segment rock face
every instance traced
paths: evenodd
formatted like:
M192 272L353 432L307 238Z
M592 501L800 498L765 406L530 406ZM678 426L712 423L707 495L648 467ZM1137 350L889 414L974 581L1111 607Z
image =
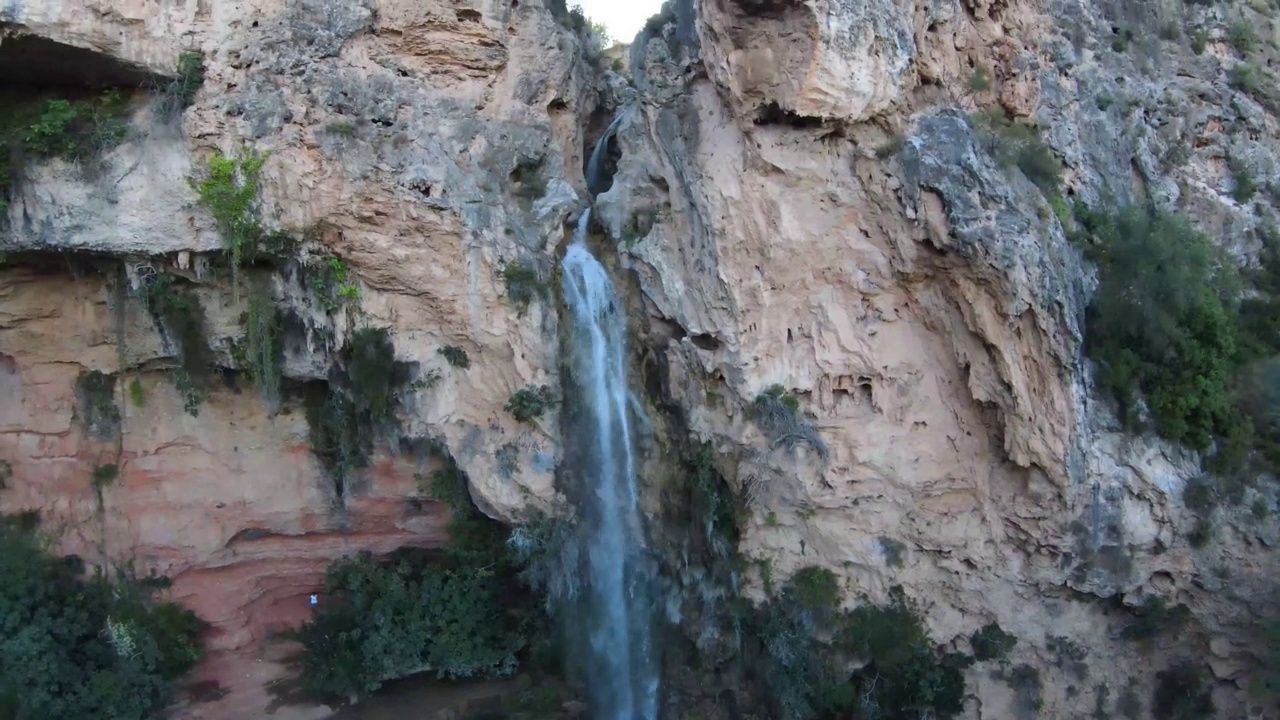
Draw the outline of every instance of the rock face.
M261 716L280 666L261 662L269 635L304 619L329 561L349 553L444 543L447 512L424 497L416 477L432 470L397 441L438 439L470 477L476 503L505 521L562 503L554 484L564 441L556 412L519 424L502 408L520 387L559 386L559 323L550 281L566 224L586 202L582 160L601 107L622 106L613 183L595 205L634 299L638 352L664 356L664 383L696 439L713 442L719 471L753 500L742 549L784 576L805 565L826 565L874 602L898 584L922 604L933 637L965 650L968 634L993 620L1020 639L1013 660L1041 673L1043 715L1068 718L1084 707L1111 709L1126 688L1146 701L1155 671L1191 652L1210 663L1223 716L1243 717L1255 627L1274 574L1275 529L1232 515L1207 548L1190 548L1180 488L1197 472L1197 458L1152 439L1124 436L1092 388L1081 348L1092 280L1045 195L1000 155L970 113L993 106L1034 122L1066 165L1067 192L1088 201L1145 197L1182 210L1243 259L1257 251L1255 232L1275 215L1270 191L1245 203L1232 197L1242 166L1269 186L1278 166L1270 45L1244 53L1229 41L1234 23L1273 32L1272 19L1250 8L1090 0L678 0L636 40L629 59L635 87L585 61L581 42L538 0L304 0L250 4L14 1L0 7L0 72L42 59L68 85L145 84L161 91L135 94L129 135L93 169L56 160L31 166L0 223L0 250L18 254L0 273L0 457L13 465L0 510L38 509L68 551L98 563L129 561L173 578L172 594L213 624L210 658L196 674L227 692L217 702L185 702L179 715L210 720ZM310 452L306 413L295 399L274 408L234 382L212 393L194 418L167 377L174 351L131 289L149 269L168 268L197 285L218 365L234 370L244 297L208 255L225 241L189 184L215 152L236 158L247 148L270 153L262 170L262 222L304 238L302 254L340 257L360 297L319 322L296 277L273 277L272 288L310 331L285 351L287 379L323 382L342 343L361 327L387 327L398 359L421 381L402 390L399 434L355 481L336 485ZM1153 592L1190 607L1195 623L1175 646L1146 648L1115 639L1130 617L1122 608ZM166 115L163 90L183 50L203 52L207 78L191 109ZM969 717L1016 717L1025 698L984 671L971 671ZM751 421L751 403L775 384L801 400L797 425L782 432ZM46 259L73 252L122 260L123 272ZM86 395L84 377L95 371L115 378L110 403ZM447 345L467 351L469 367L452 367L438 352ZM93 483L95 467L119 465L113 484ZM289 708L298 717L324 716L326 708ZM1240 80L1246 62L1260 82Z

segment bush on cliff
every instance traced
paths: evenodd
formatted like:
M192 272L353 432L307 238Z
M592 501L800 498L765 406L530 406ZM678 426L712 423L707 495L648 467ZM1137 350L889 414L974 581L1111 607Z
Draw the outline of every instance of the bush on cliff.
M431 498L450 506L450 545L442 556L404 549L382 563L367 555L340 560L329 569L326 587L327 602L301 631L305 652L303 664L308 691L319 698L353 701L378 689L386 681L428 671L446 679L509 675L517 668L517 655L530 646L541 618L538 600L519 583L520 572L508 547L505 528L480 513L471 502L466 476L446 455L441 469L432 474L428 490Z
M0 635L0 717L51 720L142 720L152 718L171 698L172 681L188 671L201 655L197 637L204 624L190 612L174 603L154 603L142 584L124 577L114 584L101 574L85 579L81 563L75 557L61 558L49 553L31 529L7 518L0 518Z
M1256 448L1263 459L1274 454L1267 449L1280 441L1275 413L1255 399L1275 392L1278 374L1266 371L1280 350L1275 313L1280 307L1280 243L1269 237L1261 271L1249 274L1244 284L1231 261L1182 217L1162 214L1148 208L1130 207L1117 210L1076 210L1086 256L1097 264L1099 285L1087 313L1086 351L1096 361L1099 389L1115 398L1122 421L1133 430L1149 425L1163 437L1201 451L1216 446L1211 468L1224 477L1243 475Z
M507 615L502 602L503 584L489 568L459 566L406 554L384 564L365 556L340 561L330 568L325 593L333 600L303 631L306 677L309 690L318 696L353 699L375 691L386 681L430 670L438 677L452 679L510 674L515 668L515 654L526 645L517 623Z
M865 605L852 610L842 610L836 577L825 569L807 568L796 573L779 594L757 610L759 640L762 650L761 676L766 680L769 694L783 717L800 719L857 717L890 720L914 720L920 717L948 718L961 712L965 688L963 672L973 659L958 653L938 654L914 606L899 589L893 592L890 603L881 607ZM865 661L858 670L849 672L850 660Z

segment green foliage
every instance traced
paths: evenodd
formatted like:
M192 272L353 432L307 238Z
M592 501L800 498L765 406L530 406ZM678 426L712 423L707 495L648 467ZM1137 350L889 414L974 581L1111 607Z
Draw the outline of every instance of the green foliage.
M975 66L967 84L970 91L976 93L984 92L988 90L992 87L992 83L990 74L984 65L979 64Z
M530 640L540 641L538 599L516 581L521 575L517 560L529 561L536 552L532 542L524 544L525 555L509 551L506 528L480 513L470 499L467 477L446 452L441 455L442 467L432 474L428 494L451 508L450 543L443 558L405 550L381 564L366 555L337 562L329 569L327 601L303 631L305 681L311 692L321 697L348 699L372 692L387 680L425 671L450 679L509 675L517 668L517 653L529 648Z
M788 599L804 609L810 611L831 613L838 609L841 593L837 578L831 570L816 566L809 566L798 571L789 578L785 591Z
M894 568L901 568L904 564L904 557L907 550L906 545L900 542L887 537L882 536L878 538L881 548L885 555L887 566Z
M313 387L306 397L306 412L312 449L334 478L340 493L348 475L354 470L368 465L376 439L396 426L397 392L405 380L403 367L395 359L394 344L385 328L366 328L353 333L339 355L339 364L324 387Z
M127 131L126 113L128 108L125 99L118 92L112 91L88 101L48 100L36 121L26 129L25 150L41 158L58 157L74 161L103 152L122 141Z
M1120 631L1120 637L1127 640L1150 640L1165 634L1175 634L1185 625L1191 614L1186 605L1182 604L1169 608L1165 600L1158 596L1148 596L1140 607L1132 609L1137 620Z
M116 401L115 390L117 379L115 375L107 374L95 370L81 374L76 382L77 415L83 429L98 440L108 440L115 439L121 431L121 414Z
M265 400L273 404L280 400L283 374L283 352L281 319L273 298L265 288L258 288L249 296L247 308L242 320L244 330L245 362L250 377Z
M1222 261L1210 242L1181 219L1131 207L1112 213L1081 210L1081 224L1087 236L1086 255L1098 265L1099 286L1087 313L1086 350L1097 363L1100 389L1116 398L1122 419L1131 429L1142 426L1137 401L1144 395L1157 431L1166 438L1201 450L1208 447L1215 436L1228 436L1239 418L1232 410L1231 382L1238 359L1237 330L1234 315L1238 285L1230 266Z
M96 465L92 473L92 481L95 489L99 492L104 488L111 485L117 480L119 473L118 465L111 463L107 464Z
M998 660L1004 659L1017 643L1017 638L1003 630L998 624L993 622L974 632L970 638L974 657L977 661Z
M518 422L531 422L542 415L556 404L556 399L550 388L544 384L540 386L528 386L515 392L504 407Z
M751 412L752 419L770 441L772 447L783 447L790 449L802 442L811 446L825 460L828 456L828 451L815 426L800 414L800 399L789 393L780 385L774 384L758 395L754 400Z
M359 287L350 276L347 266L341 259L335 256L324 256L307 267L307 284L313 294L328 313L335 312L343 303L358 300L360 294Z
M1187 535L1188 541L1192 548L1200 549L1207 545L1213 536L1213 527L1211 519L1206 517L1201 517L1197 519L1193 528Z
M22 522L0 521L0 594L0 704L8 717L62 720L151 720L172 698L172 681L186 673L200 656L198 637L204 626L192 613L172 603L154 603L139 583L125 575L114 585L100 574L86 580L80 576L80 563L50 555L36 538L20 526Z
M162 87L157 87L158 100L155 113L162 118L174 118L192 105L205 79L205 67L203 54L197 50L188 50L179 54L176 65L176 73L168 83Z
M1242 204L1249 202L1256 194L1258 187L1253 175L1247 165L1242 161L1232 157L1228 163L1232 178L1232 198Z
M1233 23L1228 30L1226 37L1229 44L1239 53L1246 55L1254 51L1258 44L1258 37L1251 23L1244 19L1240 19Z
M438 354L442 355L451 366L465 369L470 366L470 361L467 352L459 346L447 345L438 349Z
M1267 499L1260 497L1254 500L1250 507L1251 513L1255 520L1261 521L1266 519L1270 514L1270 504ZM1 489L3 484L0 484Z
M1009 676L1010 687L1014 690L1015 696L1023 710L1033 713L1038 713L1043 707L1042 693L1043 689L1043 683L1038 670L1026 664L1015 666Z
M1126 52L1134 39L1134 34L1132 29L1125 28L1116 33L1111 42L1111 48L1116 52Z
M132 378L128 387L130 400L135 407L140 408L144 407L146 403L146 397L144 388L138 378Z
M1052 150L1039 136L1038 132L1032 127L1009 119L1002 110L996 109L979 113L974 118L974 125L982 130L988 150L1006 167L1016 167L1048 197L1060 193L1062 165Z
M1239 91L1255 96L1261 88L1262 81L1259 70L1251 64L1246 62L1241 62L1233 66L1229 71L1228 82L1229 86Z
M9 201L27 162L55 157L74 162L84 162L100 156L118 144L126 137L128 129L128 102L119 92L111 91L91 98L76 100L57 98L33 102L23 98L0 98L0 218L7 212Z
M178 72L173 89L174 94L180 107L184 109L192 105L197 94L204 81L205 71L202 52L196 51L185 51L179 55L178 64Z
M206 175L191 182L201 204L209 210L227 246L233 269L255 256L258 244L264 234L258 218L259 210L260 172L269 155L250 151L242 156L234 158L219 154L209 158Z
M504 266L502 275L506 288L508 299L522 310L537 298L544 297L548 289L546 284L541 278L536 268L529 264L517 262L510 262Z
M704 443L699 446L687 465L687 494L681 499L682 505L692 511L688 522L694 531L699 533L710 549L713 557L728 558L736 551L741 536L739 521L745 509L713 467L714 451L710 443Z
M356 133L356 127L351 121L336 121L326 124L325 129L332 134L347 137L353 137Z
M1212 696L1212 686L1200 669L1187 660L1156 674L1156 685L1154 689L1151 710L1152 716L1158 720L1203 720L1213 717L1216 711Z
M545 195L547 187L547 180L543 175L541 159L521 159L509 176L512 192L515 196L523 201L526 206Z
M528 643L516 622L503 610L503 586L490 570L430 561L424 558L403 557L381 565L367 555L337 562L329 570L326 585L327 603L302 630L306 688L318 697L352 699L377 690L385 681L429 670L441 678L493 677L510 674L516 668L516 653Z
M1259 627L1257 635L1263 649L1259 661L1250 680L1248 688L1251 695L1260 700L1274 705L1280 701L1280 616L1273 605Z
M1203 29L1197 29L1190 33L1190 47L1195 55L1202 55L1205 51L1207 47L1208 35Z
M184 409L193 416L198 415L198 408L206 397L214 363L214 357L208 343L208 335L203 307L195 296L178 277L168 274L159 274L143 290L143 301L167 339L180 363L175 375L175 383L184 398Z
M915 608L896 587L892 593L890 603L882 607L862 606L850 611L838 611L839 595L827 573L809 570L801 572L754 614L762 656L755 673L762 678L781 716L798 719L847 717L913 720L923 716L950 718L961 712L965 689L963 671L973 659L960 654L937 655ZM848 669L850 658L866 662L852 675ZM797 599L805 597L813 601L806 604Z

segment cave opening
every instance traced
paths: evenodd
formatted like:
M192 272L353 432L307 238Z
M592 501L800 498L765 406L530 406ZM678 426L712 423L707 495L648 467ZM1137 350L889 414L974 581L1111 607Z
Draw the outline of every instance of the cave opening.
M81 164L99 157L126 138L131 97L139 90L158 91L175 83L143 67L119 60L104 53L44 38L23 31L20 27L0 23L0 132L0 227L15 221L13 215L23 215L16 200L28 168L34 163L56 157Z
M28 92L54 91L69 92L99 91L112 88L141 88L160 77L146 68L127 63L103 53L16 31L12 26L0 24L0 35L5 39L0 44L0 87L10 91L22 89Z

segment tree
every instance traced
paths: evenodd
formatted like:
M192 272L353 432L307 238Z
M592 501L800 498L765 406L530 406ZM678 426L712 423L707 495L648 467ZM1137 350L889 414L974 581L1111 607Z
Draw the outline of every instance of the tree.
M171 699L172 681L191 669L201 653L197 638L204 625L191 612L171 603L153 603L148 590L124 573L114 584L101 572L85 580L80 561L51 555L30 530L7 518L0 518L0 635L0 718L55 720L148 720Z

